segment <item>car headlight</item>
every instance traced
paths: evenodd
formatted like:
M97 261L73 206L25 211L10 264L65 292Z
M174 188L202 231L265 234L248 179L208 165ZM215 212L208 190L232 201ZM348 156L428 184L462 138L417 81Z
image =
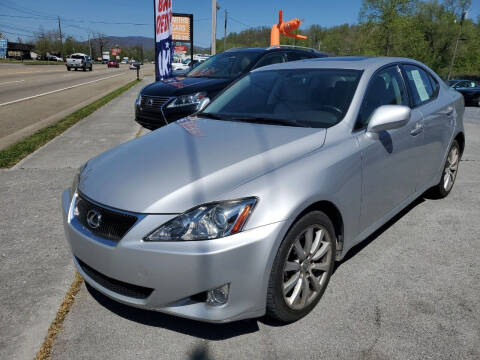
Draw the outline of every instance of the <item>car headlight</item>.
M78 187L80 179L80 177L83 171L87 165L87 163L85 163L77 169L75 173L70 191L71 197L73 197L73 195L76 191Z
M207 240L220 238L240 232L243 228L257 201L257 197L211 203L198 206L170 220L145 237L144 241L180 241Z
M141 94L140 92L136 100L136 106L140 106L141 104Z
M167 108L176 108L184 106L189 106L196 105L198 108L204 99L208 99L205 92L198 92L198 93L187 95L180 96L178 97L167 106Z

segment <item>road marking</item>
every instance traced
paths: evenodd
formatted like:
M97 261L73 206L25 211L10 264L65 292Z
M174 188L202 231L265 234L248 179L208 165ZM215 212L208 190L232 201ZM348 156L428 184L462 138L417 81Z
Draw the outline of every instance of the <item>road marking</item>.
M24 74L43 73L46 73L61 72L66 70L51 70L49 71L25 71L21 72L7 73L1 75L7 75ZM41 66L40 64L39 66Z
M13 81L2 83L0 83L0 86L3 85L9 84L16 83L24 82L26 80L16 80L18 81Z
M128 73L120 73L122 74L118 74L98 79L79 84L74 85L60 89L55 90L31 96L19 99L0 104L0 107L32 99L39 97L48 95L62 91L68 90L74 88L85 85L97 82L115 77L127 74Z

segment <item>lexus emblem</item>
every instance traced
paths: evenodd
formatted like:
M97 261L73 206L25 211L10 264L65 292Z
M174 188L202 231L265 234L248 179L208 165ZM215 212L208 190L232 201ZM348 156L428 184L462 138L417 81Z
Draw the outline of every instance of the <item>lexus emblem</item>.
M153 99L149 98L146 103L148 104L146 105L152 106L153 104Z
M88 211L86 218L87 223L91 229L96 229L100 226L102 217L101 213L95 209L92 209Z

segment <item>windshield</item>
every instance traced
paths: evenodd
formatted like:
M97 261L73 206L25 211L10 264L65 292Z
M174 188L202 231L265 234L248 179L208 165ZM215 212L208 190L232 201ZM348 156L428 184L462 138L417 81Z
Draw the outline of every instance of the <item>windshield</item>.
M227 52L215 55L207 60L200 64L188 73L187 77L202 77L225 78L230 78L238 76L246 72L249 67L259 54L258 52L248 51L250 52L243 51L245 52Z
M342 120L348 110L362 72L355 70L333 69L294 69L292 70L273 70L252 72L237 82L220 95L199 115L217 119L237 121L259 122L283 125L322 128L333 126Z
M189 58L187 58L183 60L182 63L184 64L188 64L189 63L191 59Z

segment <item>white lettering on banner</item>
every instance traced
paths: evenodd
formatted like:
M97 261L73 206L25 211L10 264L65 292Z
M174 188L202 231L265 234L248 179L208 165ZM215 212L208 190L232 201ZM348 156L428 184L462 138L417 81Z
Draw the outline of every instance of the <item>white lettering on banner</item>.
M172 4L171 0L158 0L157 5L155 10L156 14L156 40L157 42L166 38L171 35L172 10Z
M167 43L164 49L161 49L158 54L159 73L161 77L165 77L169 75L169 70L168 65L171 61L171 50L168 43Z

